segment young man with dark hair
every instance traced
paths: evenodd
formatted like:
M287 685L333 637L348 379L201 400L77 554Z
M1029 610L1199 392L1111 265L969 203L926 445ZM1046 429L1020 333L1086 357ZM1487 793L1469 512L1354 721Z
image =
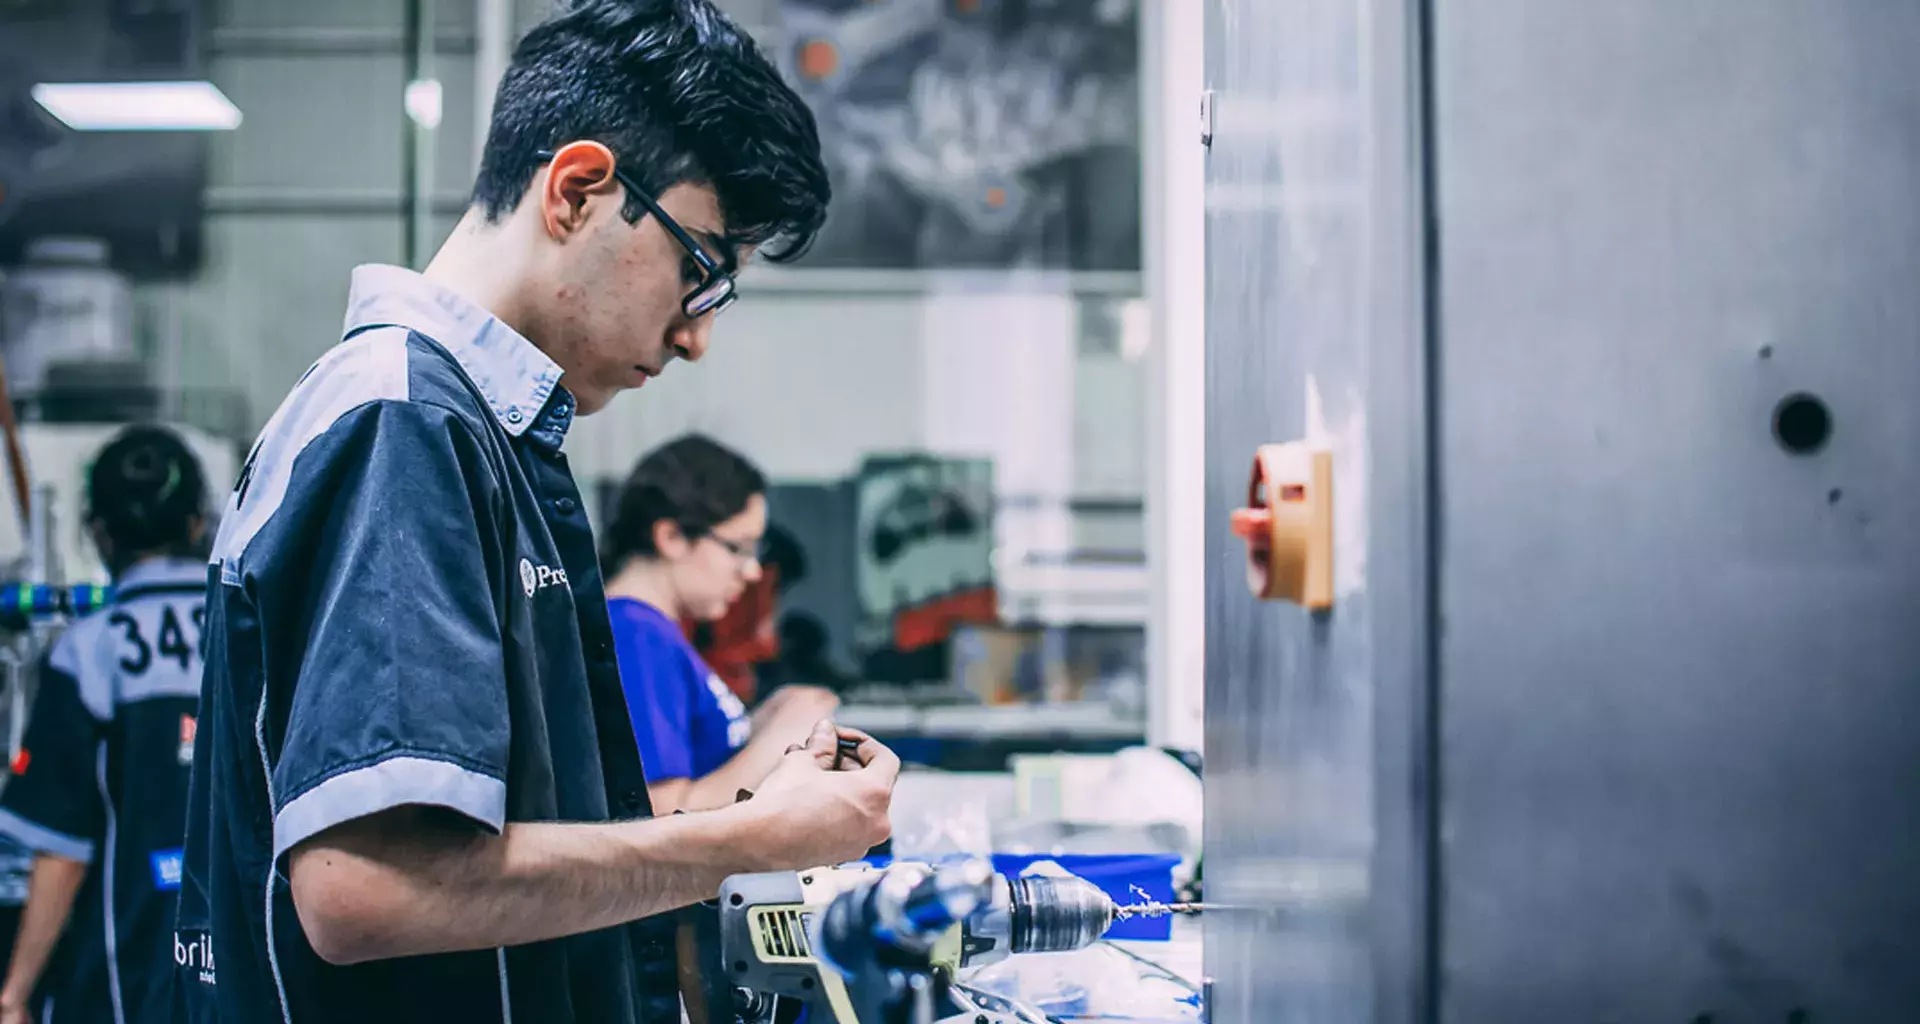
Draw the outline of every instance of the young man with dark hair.
M754 45L705 0L606 0L573 5L523 39L502 82L471 208L423 275L385 266L355 271L343 340L318 361L268 423L247 462L214 542L208 600L207 665L176 938L176 1018L197 1021L677 1021L672 929L653 915L712 896L727 875L855 858L884 836L897 759L881 745L822 720L745 803L654 819L621 687L595 545L560 446L572 418L706 350L715 315L734 299L733 271L758 249L775 259L801 250L819 229L829 195L812 117ZM859 739L849 770L831 771L839 738Z

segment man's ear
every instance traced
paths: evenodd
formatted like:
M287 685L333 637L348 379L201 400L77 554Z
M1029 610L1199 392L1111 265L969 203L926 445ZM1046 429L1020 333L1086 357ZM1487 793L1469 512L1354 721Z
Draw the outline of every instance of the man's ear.
M553 239L563 239L579 230L586 223L588 202L595 197L618 193L621 187L614 175L615 157L603 143L580 140L561 147L545 169L545 174L537 178L537 193L545 229Z

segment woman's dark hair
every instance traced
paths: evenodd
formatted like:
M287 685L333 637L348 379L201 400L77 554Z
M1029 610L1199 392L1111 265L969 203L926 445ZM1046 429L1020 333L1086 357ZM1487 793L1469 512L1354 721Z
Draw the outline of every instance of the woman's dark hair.
M514 209L543 162L537 155L575 141L599 141L611 150L622 168L655 198L679 183L705 183L714 188L731 243L767 246L766 257L779 262L800 256L824 224L830 189L814 117L755 44L707 0L579 0L534 29L520 42L498 89L472 199L491 221ZM629 194L623 214L636 224L648 209Z
M742 513L754 495L764 494L767 482L760 470L740 454L701 434L687 434L654 450L640 460L619 491L610 524L602 535L601 560L603 571L612 576L631 558L657 556L653 533L659 521L672 521L689 539L705 535L717 525Z
M96 522L111 544L111 571L120 572L138 558L158 553L186 555L194 553L194 526L206 514L206 488L203 469L192 451L178 435L159 426L137 425L122 430L99 451L87 475L87 518Z

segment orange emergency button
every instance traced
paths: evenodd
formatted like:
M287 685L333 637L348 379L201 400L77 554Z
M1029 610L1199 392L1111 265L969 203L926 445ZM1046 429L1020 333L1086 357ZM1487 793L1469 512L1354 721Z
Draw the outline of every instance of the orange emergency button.
M1256 453L1250 478L1248 506L1232 512L1230 525L1233 532L1248 543L1248 586L1254 595L1265 600L1286 600L1316 611L1331 608L1333 601L1332 452L1303 442L1261 446Z

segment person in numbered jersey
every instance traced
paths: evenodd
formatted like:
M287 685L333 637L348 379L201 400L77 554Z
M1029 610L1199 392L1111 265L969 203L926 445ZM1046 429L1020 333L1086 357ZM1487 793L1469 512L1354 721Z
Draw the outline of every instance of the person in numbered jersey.
M719 808L735 801L740 790L756 788L779 763L788 745L804 741L817 722L832 714L839 701L827 690L809 686L786 686L769 695L749 718L741 700L701 658L679 623L716 621L761 574L760 550L768 524L765 477L740 454L702 435L690 434L663 445L640 460L621 489L601 547L617 660L655 813Z
M201 676L207 562L201 542L207 526L203 468L178 436L162 428L136 425L121 432L100 451L87 476L87 527L116 585L112 603L61 633L44 662L22 752L0 800L0 831L35 852L28 896L0 997L0 1024L25 1024L36 988L47 994L42 1020L123 1024L163 1017L174 967L170 939L180 878L186 798Z

